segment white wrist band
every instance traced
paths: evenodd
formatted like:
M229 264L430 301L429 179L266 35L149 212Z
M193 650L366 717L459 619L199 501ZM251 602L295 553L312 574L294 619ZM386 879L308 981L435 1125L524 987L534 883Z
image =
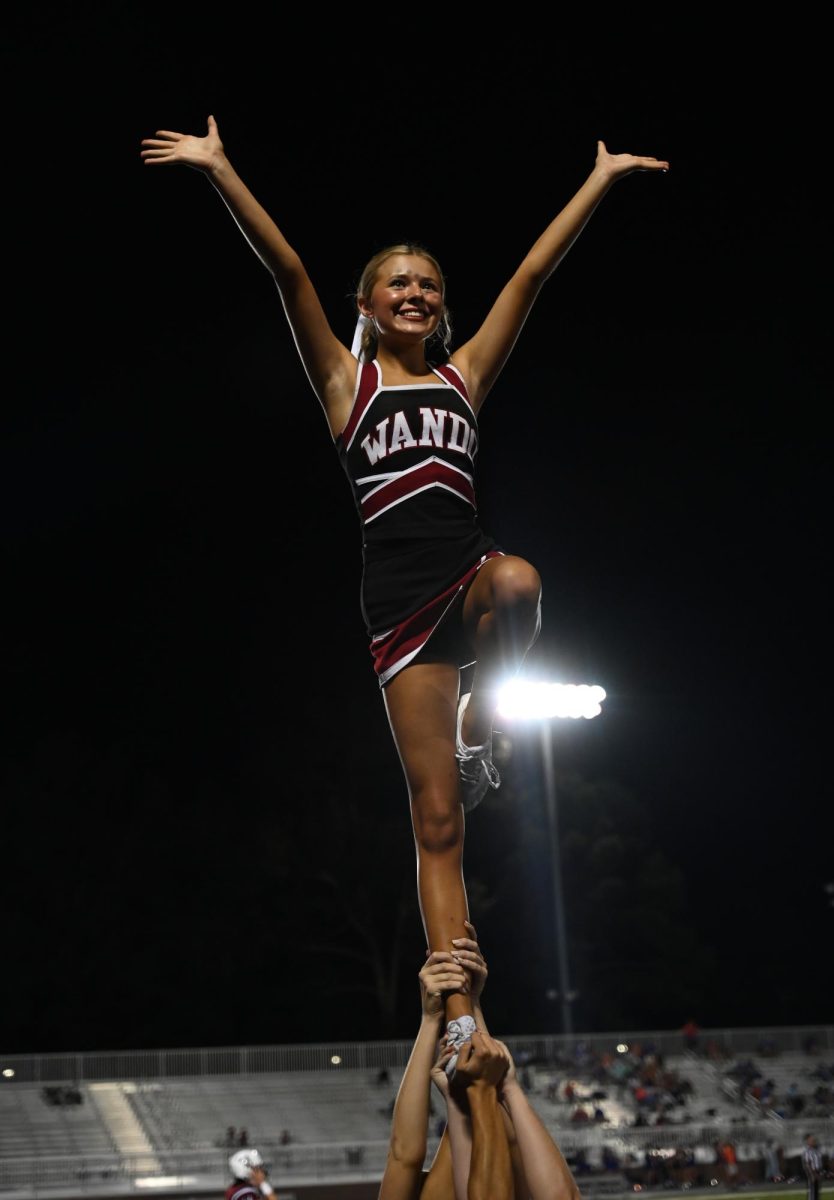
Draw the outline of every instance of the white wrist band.
M270 1184L266 1181L263 1181L259 1186L261 1193L266 1197L274 1195L274 1190Z

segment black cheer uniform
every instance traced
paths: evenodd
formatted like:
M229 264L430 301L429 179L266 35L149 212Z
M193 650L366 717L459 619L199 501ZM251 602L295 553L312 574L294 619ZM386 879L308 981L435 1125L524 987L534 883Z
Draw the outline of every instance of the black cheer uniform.
M354 403L347 424L334 443L351 486L362 529L363 570L360 602L375 668L381 688L417 655L444 620L452 615L481 564L504 551L478 525L473 476L478 424L460 373L450 365L433 367L433 381L427 384L383 386L381 369L376 361L359 365ZM454 650L462 667L472 663L472 653L459 643Z

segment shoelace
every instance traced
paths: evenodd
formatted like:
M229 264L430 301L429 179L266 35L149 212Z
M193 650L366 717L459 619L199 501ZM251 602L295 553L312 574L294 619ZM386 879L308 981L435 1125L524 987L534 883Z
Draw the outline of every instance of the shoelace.
M460 765L460 774L468 783L475 784L479 781L480 767L484 769L490 786L496 788L500 786L500 775L490 757L485 757L469 754L465 755L458 753L456 756ZM468 764L474 764L473 768Z

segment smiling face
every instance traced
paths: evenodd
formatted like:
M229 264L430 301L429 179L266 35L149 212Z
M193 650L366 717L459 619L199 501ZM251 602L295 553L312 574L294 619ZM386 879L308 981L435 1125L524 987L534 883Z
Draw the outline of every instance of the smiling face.
M444 304L442 279L434 263L430 259L417 255L396 253L387 257L379 266L369 295L360 299L360 311L373 320L378 336L398 335L423 341L434 333L443 313Z

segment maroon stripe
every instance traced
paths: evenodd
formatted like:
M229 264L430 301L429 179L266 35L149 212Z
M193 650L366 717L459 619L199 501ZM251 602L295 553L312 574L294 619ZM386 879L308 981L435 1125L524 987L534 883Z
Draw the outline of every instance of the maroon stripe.
M451 385L461 392L464 397L471 406L466 386L461 376L458 375L455 370L444 364L434 369Z
M378 385L378 379L376 367L373 363L363 363L358 391L350 416L342 432L338 435L338 439L347 447L370 402L377 391Z
M464 575L437 597L393 629L382 639L372 640L370 648L376 675L381 676L413 651L419 649L433 631L455 594L474 577L482 564L479 559ZM495 550L487 552L486 560L499 556L502 552Z
M389 504L406 497L418 489L432 483L443 483L449 486L475 508L475 496L473 487L467 478L448 468L444 463L432 462L398 477L361 502L362 516L365 521L369 520Z

